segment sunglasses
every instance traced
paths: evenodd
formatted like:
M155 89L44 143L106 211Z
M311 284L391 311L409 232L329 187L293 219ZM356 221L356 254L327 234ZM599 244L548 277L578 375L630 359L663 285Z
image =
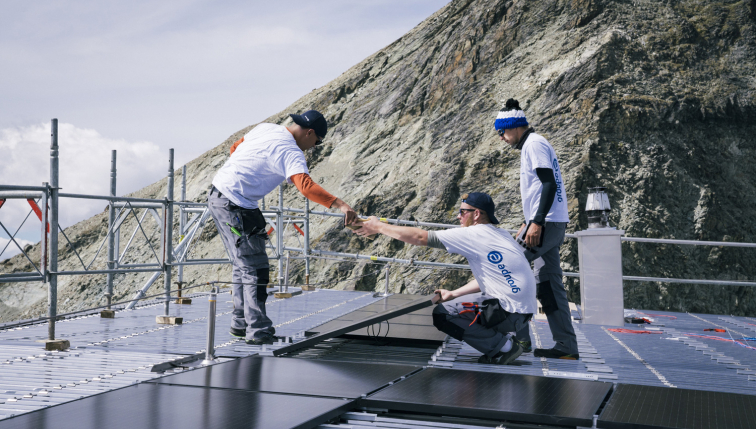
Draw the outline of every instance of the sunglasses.
M477 209L470 209L460 208L459 211L459 216L464 216L464 212L472 212L476 210Z
M503 137L505 133L505 131L501 129L500 129L498 130L497 131L499 136Z
M323 138L322 138L316 134L314 129L311 128L307 130L309 135L309 130L312 130L314 135L316 136L317 140L315 143L316 146L322 144L323 142Z

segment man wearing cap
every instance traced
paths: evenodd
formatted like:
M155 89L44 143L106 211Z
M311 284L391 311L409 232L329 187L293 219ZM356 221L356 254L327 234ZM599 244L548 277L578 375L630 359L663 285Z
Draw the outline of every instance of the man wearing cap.
M474 276L471 282L453 291L438 289L434 301L439 303L433 311L433 324L441 331L459 340L464 341L483 354L477 362L492 364L511 364L524 350L513 338L516 332L526 326L536 309L535 282L529 263L509 233L494 226L499 223L494 214L495 206L490 196L484 193L472 193L463 195L458 217L462 227L438 231L431 231L382 223L375 217L370 217L355 233L365 236L380 233L410 244L439 248L466 257Z
M294 123L288 126L265 123L259 124L232 146L230 157L214 177L208 200L208 206L227 252L233 263L232 273L234 306L230 335L244 338L248 344L258 345L273 343L275 330L266 314L267 286L269 279L269 265L265 247L266 234L265 229L266 222L258 206L258 201L274 189L284 180L294 184L305 197L328 208L337 208L345 214L345 224L351 224L357 215L348 204L327 192L310 178L304 152L321 143L327 132L327 123L323 115L313 109L300 115L290 114Z
M562 280L559 250L564 239L566 226L569 221L564 181L554 149L544 137L535 133L529 125L517 100L509 99L495 121L495 127L501 139L514 148L521 151L520 186L525 219L517 234L518 240L524 244L527 261L534 261L534 271L537 282L537 296L547 317L555 344L552 349L535 349L534 357L569 359L579 359L576 336L572 325L569 304ZM530 349L530 338L528 326L517 332L517 339Z

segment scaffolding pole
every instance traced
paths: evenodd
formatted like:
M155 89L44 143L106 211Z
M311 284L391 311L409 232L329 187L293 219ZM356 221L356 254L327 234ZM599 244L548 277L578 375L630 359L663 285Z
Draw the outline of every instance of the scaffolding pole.
M184 240L185 236L186 212L184 206L179 206L179 244ZM182 168L181 195L181 202L184 202L186 199L186 164ZM178 292L177 294L179 299L182 298L183 274L183 265L178 266L178 283L177 281L178 288Z
M50 223L50 250L48 284L48 315L49 319L48 336L48 340L52 341L55 340L55 324L57 316L57 282L58 260L58 225L59 209L58 205L59 191L59 159L58 136L58 119L52 119L51 124L50 174L50 202L51 206Z
M283 269L283 257L282 259L283 251L283 214L281 210L278 210L276 214L276 241L277 239L276 247L278 259L278 268L277 272L278 276L279 293L283 293L282 286L284 284ZM284 191L283 183L279 185L278 206L283 208L283 197Z
M305 268L305 280L306 288L309 289L310 275L310 260L309 256L310 252L310 241L309 237L310 233L310 207L309 200L305 196L305 211L304 234L304 246Z
M168 173L167 192L164 215L164 252L163 259L164 281L165 298L164 305L164 315L169 316L170 307L171 273L171 268L173 248L172 243L173 215L173 201L174 195L173 191L174 183L174 148L169 149L169 162Z
M108 259L107 264L108 270L115 270L115 234L117 233L113 226L115 222L115 208L112 202L110 202L108 208L108 223L109 227L108 242ZM110 197L116 197L116 188L117 172L116 168L117 154L117 150L112 150L111 155L110 184ZM107 273L107 288L106 292L107 306L107 310L111 310L111 306L113 294L113 284L115 274L111 273Z

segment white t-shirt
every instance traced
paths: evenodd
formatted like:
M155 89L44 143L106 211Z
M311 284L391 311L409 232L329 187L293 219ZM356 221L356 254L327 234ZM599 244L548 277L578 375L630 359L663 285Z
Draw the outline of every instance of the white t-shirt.
M433 232L449 253L458 254L466 257L482 292L499 300L503 309L512 313L534 314L537 308L536 297L536 280L521 247L516 243L509 233L490 224L478 225Z
M217 173L212 182L215 187L234 204L244 208L253 209L258 207L258 201L274 189L285 180L291 183L289 178L294 175L304 173L309 174L303 151L298 147L292 134L283 126L267 123L263 123L258 125L245 135L243 141Z
M527 138L521 151L521 161L520 184L524 215L526 220L532 221L538 210L543 186L536 173L536 168L547 168L553 170L557 187L555 198L545 220L549 222L569 222L565 184L554 149L543 136L531 132Z

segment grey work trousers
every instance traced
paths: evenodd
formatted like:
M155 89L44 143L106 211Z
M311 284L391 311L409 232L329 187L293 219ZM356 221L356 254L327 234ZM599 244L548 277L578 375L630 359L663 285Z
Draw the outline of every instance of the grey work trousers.
M546 315L555 345L554 349L570 354L578 354L578 349L576 337L572 323L566 291L562 279L559 250L565 236L566 223L545 222L543 233L543 244L535 253L526 249L524 253L528 261L533 261L535 275L537 286L537 296ZM517 331L516 340L521 341L531 341L527 323L523 328Z
M208 206L223 243L232 262L233 301L232 328L246 331L246 340L261 339L273 334L272 321L267 317L265 305L267 298L267 285L269 281L269 266L268 257L265 251L265 223L259 210L242 208L234 204L213 187L208 197ZM233 232L232 226L240 235Z
M473 313L459 314L464 308L461 303L467 302L480 304L491 297L479 292L462 296L453 300L438 304L434 309L432 314L434 326L441 331L459 340L464 341L472 347L490 357L494 356L518 330L527 329L527 322L530 318L531 314L508 313L506 320L492 328L488 328L479 323L472 323L475 317Z

